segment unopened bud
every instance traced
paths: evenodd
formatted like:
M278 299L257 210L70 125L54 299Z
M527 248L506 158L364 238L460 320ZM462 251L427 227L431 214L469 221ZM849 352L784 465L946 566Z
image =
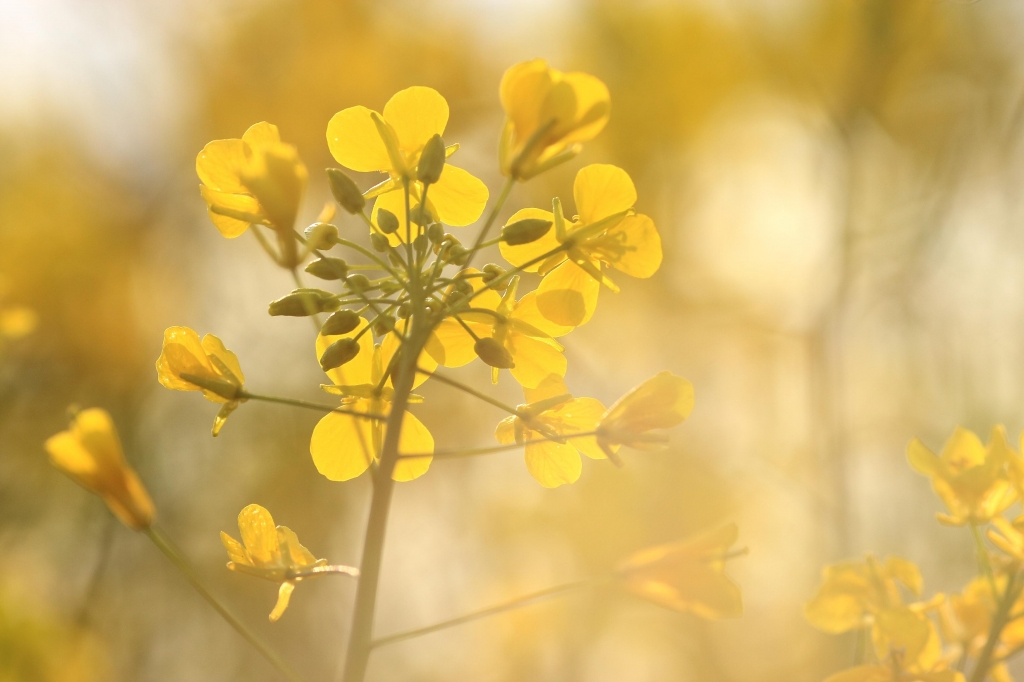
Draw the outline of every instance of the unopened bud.
M500 266L494 263L485 265L482 269L483 275L482 279L485 283L489 283L505 275L505 270Z
M369 280L367 277L361 274L352 274L346 280L346 285L351 289L355 291L361 291L367 289L370 285Z
M407 319L411 316L412 312L412 307L409 302L405 302L400 304L397 310L397 314L400 319Z
M354 359L358 355L360 348L358 341L353 338L347 337L338 340L326 348L320 358L320 362L321 366L325 371L339 367Z
M444 168L446 153L443 140L439 134L435 134L426 143L421 153L417 171L417 179L424 183L429 184L437 183Z
M337 310L340 306L338 299L329 292L317 289L297 289L287 295L269 303L268 311L271 316L293 316L297 317L308 316L322 312L329 312Z
M474 350L478 357L486 364L492 367L504 369L511 369L515 367L514 361L508 350L494 339L489 337L478 339L474 346Z
M338 280L345 279L348 274L348 267L346 261L340 258L328 257L322 257L311 262L305 267L305 271L315 277L326 280Z
M309 226L304 230L304 234L306 241L310 248L318 250L329 250L335 245L339 234L338 229L335 225L329 223L317 222Z
M380 208L377 213L377 225L380 231L385 234L390 234L396 232L399 227L399 222L396 215L386 209Z
M409 216L412 222L421 226L427 226L436 222L434 217L429 208L421 204L420 204L411 208Z
M463 265L468 261L469 251L460 245L456 244L451 246L449 253L448 261L453 264L458 265Z
M519 245L531 243L545 236L551 229L553 221L536 218L526 218L505 226L501 233L500 239L510 245Z
M380 315L374 322L374 333L378 336L383 336L395 328L396 320L392 315Z
M440 243L444 237L444 227L439 223L433 223L426 229L426 235L430 242L434 244Z
M415 251L421 256L426 252L429 243L427 238L425 234L420 234L414 239L413 244Z
M355 182L339 169L329 167L326 171L331 191L333 195L341 207L350 214L357 214L363 211L366 201Z
M339 310L328 317L321 328L320 333L326 336L345 334L350 332L358 327L360 318L353 310Z
M383 280L378 286L380 291L385 294L391 294L403 289L403 285L401 283L394 280Z
M370 234L371 244L374 250L381 253L387 250L390 246L388 238L383 234L374 232Z

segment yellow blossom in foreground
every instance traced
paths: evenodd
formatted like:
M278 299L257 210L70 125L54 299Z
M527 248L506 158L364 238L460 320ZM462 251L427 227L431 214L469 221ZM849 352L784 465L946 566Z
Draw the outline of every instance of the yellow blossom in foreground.
M367 198L378 196L371 217L376 225L376 213L384 207L399 217L401 229L390 237L394 245L405 233L405 197L403 178L409 181L411 206L417 206L422 201L424 186L415 176L424 146L435 135L443 135L449 116L449 108L445 98L432 88L416 86L399 91L386 104L381 115L363 106L350 107L335 114L327 126L327 140L332 155L344 167L361 172L383 172L388 174L388 179L365 194ZM427 207L432 215L442 222L454 226L466 226L477 220L487 203L488 193L486 185L465 170L446 163L437 182L429 186L427 193ZM447 148L446 155L453 153L458 147L453 145Z
M511 264L545 276L538 288L537 306L543 315L556 324L567 326L581 326L594 315L601 284L617 292L619 287L604 273L609 267L637 278L650 278L658 269L662 261L661 241L653 220L633 210L637 197L633 182L625 171L612 165L592 164L578 171L574 184L574 197L578 213L568 225L557 203L553 213L537 209L523 209L509 218L508 225L528 217L553 222L556 227L535 241L520 245L500 244L502 255Z
M610 96L605 84L593 76L583 73L564 73L550 68L543 59L535 59L514 65L505 72L500 85L500 97L506 118L499 149L499 157L502 173L520 179L527 179L578 154L580 143L591 140L599 134L609 120Z
M319 335L316 343L318 358L334 343L346 338L357 338L359 349L355 357L344 365L326 371L334 384L321 386L326 392L342 396L342 407L364 414L386 416L390 413L394 392L390 377L382 382L384 372L400 348L400 341L394 333L389 333L381 344L374 345L366 320L360 318L359 325L348 334L328 336ZM333 411L324 416L314 429L310 444L310 451L317 470L329 480L343 481L358 477L379 459L385 435L385 423L381 420L365 418ZM434 450L434 440L428 429L408 410L404 416L398 451L408 454L431 454ZM425 474L433 458L426 456L398 459L391 477L397 481L409 481ZM437 365L425 350L419 359L419 366L431 372ZM424 374L418 374L414 388L428 377ZM404 320L395 327L399 334L404 332ZM420 402L422 398L412 395L409 402Z
M593 435L549 440L551 438L580 433L592 433L606 408L594 398L573 398L560 376L552 375L534 389L524 389L526 403L517 407L517 415L510 416L501 421L495 431L495 437L502 444L525 444L525 461L530 474L544 487L552 488L577 481L582 471L581 453L593 459L606 459L605 455L598 445Z
M865 561L846 561L823 568L822 584L814 598L805 606L804 613L808 621L815 627L826 632L837 634L864 627L872 623L875 615L886 609L901 607L903 603L899 588L900 583L917 597L923 589L923 582L919 569L913 563L899 557L888 557L884 563L879 562L875 557L868 555Z
M987 522L1007 508L1018 498L1006 470L1013 453L1007 442L1004 429L998 425L992 431L988 446L984 446L976 434L959 426L943 447L941 456L937 456L918 439L913 439L908 448L908 460L915 470L931 479L933 489L951 513L937 515L940 522L949 525L962 525Z
M287 608L296 583L303 576L296 576L303 570L326 565L326 559L317 559L299 542L295 533L285 526L275 526L271 514L258 504L250 504L238 514L238 526L242 539L241 543L222 531L221 540L230 558L227 567L232 570L249 574L280 584L277 602L269 617L272 622L277 621Z
M282 248L295 241L290 235L309 176L294 147L282 143L276 126L262 121L250 127L240 139L215 140L207 144L197 157L196 170L202 184L200 189L212 221L225 238L239 237L253 223L266 224L287 235L288 240L280 239Z
M158 379L162 385L172 390L189 391L201 390L205 398L216 403L224 403L214 422L213 435L217 436L227 418L244 400L237 398L245 379L236 355L225 347L219 338L211 334L205 335L201 340L195 331L187 327L171 327L165 330L162 351L156 363Z
M662 545L642 550L632 555L616 568L616 577L620 584L630 593L665 607L710 619L732 618L742 616L742 599L740 589L724 572L730 548L738 539L738 527L734 524L729 524L719 529L681 542Z
M69 429L53 436L44 443L52 464L88 490L99 495L122 523L135 530L146 529L154 519L154 505L135 472L125 461L121 444L111 417L105 410L93 408L79 412L71 421Z
M664 435L650 432L659 429L668 429L684 421L693 410L694 402L693 386L690 382L667 371L663 371L632 389L608 409L598 424L597 442L607 455L614 460L614 448L619 444L642 450L655 449L666 441Z

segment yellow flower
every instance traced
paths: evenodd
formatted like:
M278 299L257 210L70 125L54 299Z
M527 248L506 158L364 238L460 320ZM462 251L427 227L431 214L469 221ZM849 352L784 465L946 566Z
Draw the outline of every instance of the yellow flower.
M578 171L574 185L574 197L578 213L568 225L556 200L553 213L537 209L524 209L513 215L507 224L528 218L534 218L553 222L555 227L538 240L522 245L500 244L501 253L508 262L529 272L537 272L545 276L538 288L537 306L543 315L556 324L567 326L578 326L588 321L595 311L601 284L616 292L619 288L603 272L610 267L637 278L650 278L660 267L662 256L660 236L649 216L635 213L636 190L626 171L612 165L592 164Z
M404 238L405 214L405 196L402 179L409 180L411 206L419 205L423 194L423 184L417 180L415 172L424 146L435 135L443 135L449 116L448 103L438 92L428 87L415 86L399 91L389 100L380 114L362 106L351 107L335 114L328 124L327 139L331 153L342 166L361 172L386 172L389 178L366 193L367 198L378 197L371 215L375 225L377 212L383 207L398 216L402 229L390 237L394 245L399 237ZM454 226L466 226L477 220L485 207L488 197L487 187L478 179L460 168L445 164L439 179L427 192L427 207L432 215L442 222ZM457 150L457 145L447 147L447 156Z
M277 621L287 608L295 585L303 576L299 575L303 570L327 565L326 559L317 559L299 542L295 533L285 526L275 526L271 514L258 504L250 504L238 514L238 526L242 540L241 544L222 530L220 537L229 557L228 568L280 584L277 602L269 617L270 621Z
M847 561L824 567L822 584L814 598L805 606L804 613L811 625L826 632L837 634L864 627L873 623L876 614L886 609L898 607L903 604L898 585L901 584L915 595L920 595L923 588L923 581L919 570L913 563L898 557L888 557L883 565L875 557L868 555L865 561Z
M949 510L950 514L938 514L938 521L948 525L963 525L971 523L985 523L1010 506L1018 498L1005 468L1013 455L1003 428L997 425L992 431L988 447L984 446L975 434L959 426L944 446L941 456L937 456L916 438L908 446L908 460L916 471L931 478L933 489Z
M319 358L330 345L344 338L356 338L360 347L356 356L345 365L326 371L333 384L321 386L326 392L342 396L342 407L364 414L386 416L390 413L394 392L390 376L382 383L384 372L400 348L401 340L391 332L376 346L367 330L368 322L360 317L359 325L348 334L328 336L319 335L316 344ZM385 435L384 421L333 412L321 418L313 432L309 449L317 470L329 480L343 481L358 477L379 459ZM408 410L404 416L399 442L399 453L433 454L434 442L429 430ZM398 459L391 477L397 481L410 481L426 473L432 457L412 457ZM423 352L418 361L418 365L429 372L437 367L428 352ZM424 374L417 374L414 389L428 377ZM399 334L404 333L404 320L395 327ZM421 402L422 398L412 393L410 402Z
M223 405L215 420L213 431L214 436L218 435L227 418L245 399L238 396L245 380L236 355L225 347L219 338L211 334L205 335L201 340L195 331L187 327L171 327L165 330L162 351L156 363L159 382L171 390L190 391L201 390L207 399Z
M921 673L935 671L943 667L942 658L942 644L933 621L925 615L925 611L938 605L943 598L940 594L937 600L919 605L889 607L881 610L875 615L872 636L877 656L881 660L890 655L898 655L900 659L900 668L909 672Z
M941 632L948 641L957 643L970 655L976 655L984 644L990 625L992 616L996 609L996 602L992 595L990 584L986 578L982 577L973 580L963 589L962 593L950 595L939 612Z
M527 179L578 154L581 143L595 138L607 124L610 108L610 97L606 85L593 76L582 73L564 73L550 68L543 59L536 59L514 65L505 72L500 85L500 97L506 116L499 151L501 168L504 174L519 179Z
M121 444L110 415L103 409L94 408L80 411L71 421L69 429L53 436L44 443L52 464L88 490L99 495L122 523L137 531L151 526L155 514L153 503L134 470L125 461Z
M495 437L502 444L525 443L525 461L530 474L544 487L553 488L578 480L582 470L581 453L593 459L606 459L605 455L597 444L593 435L545 440L546 438L593 432L606 408L594 398L572 398L561 376L551 375L535 389L524 389L526 403L517 407L517 415L510 416L500 422L495 431Z
M6 339L15 340L26 337L33 332L38 324L38 316L31 308L18 306L0 309L0 341Z
M284 249L295 240L290 236L309 175L294 147L282 143L276 126L262 121L250 127L240 139L215 140L207 144L197 157L196 170L202 184L200 189L212 221L224 237L233 238L243 234L252 223L266 224L285 234L280 241Z
M434 331L442 350L433 356L439 364L450 367L457 367L467 364L477 356L474 348L478 339L493 339L499 348L504 349L511 361L510 373L525 388L535 388L551 375L564 376L567 368L562 346L552 338L568 333L572 328L553 324L539 313L536 302L536 292L530 292L517 301L518 277L513 277L502 296L489 288L473 298L469 311L457 314L459 319L447 318ZM478 277L467 280L474 283L474 291L480 291L483 286ZM500 368L492 365L492 381L497 384ZM478 272L470 268L467 273L472 275Z
M632 389L608 409L599 421L597 443L614 462L614 448L620 444L643 450L655 449L667 439L663 434L649 433L656 429L667 429L684 421L693 410L694 402L693 386L690 382L667 371L663 371Z
M680 542L657 546L635 553L616 568L616 576L621 585L632 594L677 611L688 612L707 619L733 618L742 615L742 601L740 589L724 572L730 548L738 539L738 527L734 524L729 524L717 530Z

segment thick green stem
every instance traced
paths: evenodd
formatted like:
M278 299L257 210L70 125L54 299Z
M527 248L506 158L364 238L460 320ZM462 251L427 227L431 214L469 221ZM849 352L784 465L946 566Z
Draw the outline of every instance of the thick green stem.
M1009 616L1019 591L1016 587L1016 574L1010 573L1007 578L1006 589L1000 600L995 614L992 619L987 639L970 678L970 682L983 682L987 677L994 662L993 657L1003 630L1009 620Z
M175 566L184 576L192 586L236 631L259 651L284 677L292 682L302 682L303 678L278 654L253 631L233 614L206 588L198 574L169 539L154 527L150 526L144 532L157 547Z

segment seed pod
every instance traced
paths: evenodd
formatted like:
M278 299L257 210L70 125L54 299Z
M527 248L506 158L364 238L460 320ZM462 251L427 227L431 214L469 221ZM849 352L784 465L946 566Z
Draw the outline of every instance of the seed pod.
M354 291L361 291L367 289L370 283L367 277L361 274L352 274L347 277L346 282L347 286Z
M338 340L326 348L320 358L320 362L321 366L325 371L339 367L354 359L358 355L360 348L358 341L353 338L347 337Z
M350 332L358 327L360 318L353 310L339 310L328 317L321 328L320 333L325 336L345 334Z
M287 295L274 301L269 304L268 311L271 316L290 316L299 317L308 316L322 312L335 311L340 307L340 303L336 297L329 292L317 289L297 289Z
M339 169L329 167L326 171L331 191L334 197L344 210L351 214L357 214L363 211L366 201L355 182Z
M348 275L348 267L346 261L340 258L328 257L322 257L311 262L305 267L305 271L315 277L326 280L338 280L345 279Z
M494 338L486 337L478 340L474 346L474 350L484 363L492 367L504 369L511 369L515 367L513 359L510 353L500 344Z
M335 225L329 223L317 222L307 227L304 231L304 235L308 245L313 249L322 250L329 250L335 245L339 234L338 229Z
M390 246L388 238L383 234L374 232L370 234L371 244L374 250L382 253L386 251Z
M426 229L426 235L430 242L434 244L438 244L443 240L444 234L444 227L439 223L433 223Z
M396 215L386 209L380 208L377 213L377 225L380 231L385 234L390 234L396 232L399 227L399 222Z
M485 283L489 283L505 275L505 270L500 266L494 263L485 265L482 269L483 273L484 273L482 278Z
M444 167L446 156L445 146L443 140L439 134L435 134L426 143L421 153L417 171L417 179L424 183L429 184L437 183L440 177Z
M545 236L550 230L553 225L552 221L535 218L526 218L505 226L501 233L500 239L510 245L519 245L531 243Z
M374 321L374 333L378 336L383 336L395 328L396 321L394 317L390 315L381 315Z

